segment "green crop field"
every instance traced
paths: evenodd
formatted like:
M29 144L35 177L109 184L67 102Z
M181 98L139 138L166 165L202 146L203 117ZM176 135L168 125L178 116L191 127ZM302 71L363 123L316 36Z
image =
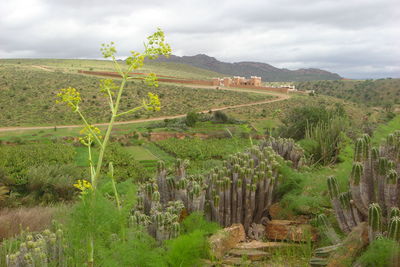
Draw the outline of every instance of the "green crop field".
M141 161L150 161L157 160L159 159L148 150L145 147L141 146L128 146L124 148L136 159L134 160Z

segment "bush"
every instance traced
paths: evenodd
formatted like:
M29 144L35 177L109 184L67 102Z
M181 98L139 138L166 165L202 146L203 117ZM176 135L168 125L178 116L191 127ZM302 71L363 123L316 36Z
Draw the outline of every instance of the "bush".
M205 238L206 233L200 230L196 230L186 235L182 235L175 239L166 242L167 252L165 256L167 262L170 266L189 267L202 266L201 262L201 258L207 258L209 249L208 244L206 237Z
M314 106L307 106L297 107L289 111L285 118L282 120L283 126L279 130L282 137L292 138L296 140L304 139L307 127L312 127L318 123L323 122L328 122L332 117L337 116L344 116L343 112L343 107L339 106L332 110L325 109L325 106L319 105Z
M303 147L307 153L310 161L316 164L328 165L329 164L336 163L342 146L342 142L345 136L344 132L346 128L347 122L343 119L339 117L331 119L327 122L320 122L314 125L307 128L306 133L306 139L302 143Z
M187 113L185 121L186 125L190 127L194 127L196 123L198 120L198 114L192 111L192 112Z
M363 266L370 267L383 267L396 266L395 262L399 260L400 254L400 245L395 241L383 238L373 241L359 259L359 261Z
M81 170L72 165L51 165L45 164L40 166L34 166L28 169L27 176L28 178L26 187L28 195L28 199L35 202L38 201L42 203L47 203L64 200L67 201L72 199L75 191L73 185L77 179L81 178L82 174Z
M213 114L213 120L218 123L227 123L229 120L228 116L223 112L221 111L215 111Z

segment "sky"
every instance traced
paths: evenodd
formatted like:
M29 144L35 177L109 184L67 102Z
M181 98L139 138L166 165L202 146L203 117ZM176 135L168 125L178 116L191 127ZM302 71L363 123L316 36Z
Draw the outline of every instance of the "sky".
M144 39L159 27L163 29L175 55L187 55L206 54L225 62L255 61L267 63L280 68L294 69L305 68L319 68L339 74L343 77L356 79L393 77L400 78L400 2L396 0L223 0L118 0L0 0L0 58L100 58L100 44L113 41L117 44L118 55L122 58L128 56L130 50L142 50Z

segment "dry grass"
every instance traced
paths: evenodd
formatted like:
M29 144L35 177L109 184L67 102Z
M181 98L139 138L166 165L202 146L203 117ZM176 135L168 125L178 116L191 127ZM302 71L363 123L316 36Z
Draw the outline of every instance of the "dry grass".
M55 214L59 209L59 207L20 207L22 208L9 209L7 208L0 210L0 240L12 237L18 234L23 230L29 229L29 231L39 231L43 230L49 226Z

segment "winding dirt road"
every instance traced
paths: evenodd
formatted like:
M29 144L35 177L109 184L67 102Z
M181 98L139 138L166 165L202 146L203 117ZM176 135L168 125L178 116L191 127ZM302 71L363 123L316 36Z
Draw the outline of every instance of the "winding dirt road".
M241 89L234 89L222 88L218 90L229 90L236 91L249 92L270 95L276 96L278 98L267 100L243 104L214 108L207 110L201 111L201 113L207 113L211 110L212 111L218 111L237 108L257 105L271 103L285 100L291 97L289 94L281 94L272 92L260 91ZM1 127L0 132L17 131L42 130L47 129L53 129L55 126L57 129L74 128L78 128L82 127L82 124L78 125L71 125L49 126L33 126L23 127L25 126L17 127ZM158 121L166 119L172 119L184 117L187 115L185 114L179 114L181 115L166 116L154 118L143 119L123 121L115 122L114 125L119 125L140 123L145 122ZM109 123L98 123L94 126L107 126ZM212 89L216 90L215 87L204 87L206 86L200 88L208 89Z

